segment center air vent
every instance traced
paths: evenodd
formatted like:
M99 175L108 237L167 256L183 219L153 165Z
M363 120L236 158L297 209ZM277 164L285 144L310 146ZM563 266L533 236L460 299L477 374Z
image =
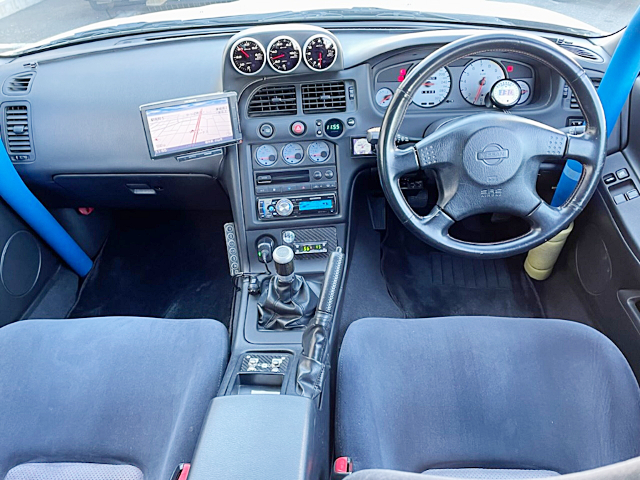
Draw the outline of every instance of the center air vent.
M297 103L296 90L294 85L265 86L261 88L251 97L248 107L248 116L255 116L297 115Z
M4 108L3 123L3 129L5 144L8 153L12 161L29 161L34 160L30 125L28 104L5 104Z
M322 83L302 84L302 101L304 113L325 112L342 112L346 111L346 95L344 82L324 82Z
M5 82L3 86L3 93L7 95L26 94L30 92L32 81L35 75L35 72L25 72L27 73L22 73L9 78Z
M580 107L578 102L573 91L571 91L570 106L571 109L579 109ZM602 79L596 78L592 78L591 81L596 89L599 87L601 80Z

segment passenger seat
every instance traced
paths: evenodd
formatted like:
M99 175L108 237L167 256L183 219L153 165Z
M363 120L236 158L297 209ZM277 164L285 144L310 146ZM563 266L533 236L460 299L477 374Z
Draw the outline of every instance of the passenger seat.
M68 320L25 320L0 328L0 479L11 480L169 480L178 465L191 459L205 414L212 398L216 395L228 361L228 332L221 323L211 320L175 320L127 317L103 317Z

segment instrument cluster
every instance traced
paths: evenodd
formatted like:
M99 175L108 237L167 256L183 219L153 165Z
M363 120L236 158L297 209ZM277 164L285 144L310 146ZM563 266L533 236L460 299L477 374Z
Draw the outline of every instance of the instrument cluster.
M266 48L259 40L251 37L245 37L237 40L232 46L230 52L231 63L236 71L243 75L255 75L262 71L266 64L277 73L290 73L296 70L302 62L312 71L321 72L331 68L334 64L338 56L338 46L334 40L325 34L319 33L311 36L305 41L303 47L291 36L283 35L277 37L270 41Z
M473 58L442 68L428 78L412 99L414 105L421 108L431 108L444 104L451 107L488 106L498 98L508 96L508 104L512 106L528 104L531 100L534 83L534 70L528 65L510 60L486 58ZM410 62L381 69L376 76L375 104L384 110L389 104L397 87L415 64ZM453 88L457 83L457 89Z

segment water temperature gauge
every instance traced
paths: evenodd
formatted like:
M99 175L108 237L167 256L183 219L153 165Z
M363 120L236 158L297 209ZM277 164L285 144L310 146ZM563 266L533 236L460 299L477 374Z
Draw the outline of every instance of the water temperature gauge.
M393 96L393 91L388 88L384 87L385 88L381 88L377 91L375 99L378 106L385 108L388 106Z

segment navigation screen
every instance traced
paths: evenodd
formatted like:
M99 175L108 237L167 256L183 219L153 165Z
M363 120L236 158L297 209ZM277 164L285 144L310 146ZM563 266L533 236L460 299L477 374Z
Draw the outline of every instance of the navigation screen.
M228 97L223 97L190 103L152 107L145 110L148 132L151 142L153 156L169 155L175 153L231 142L235 139L230 106Z

